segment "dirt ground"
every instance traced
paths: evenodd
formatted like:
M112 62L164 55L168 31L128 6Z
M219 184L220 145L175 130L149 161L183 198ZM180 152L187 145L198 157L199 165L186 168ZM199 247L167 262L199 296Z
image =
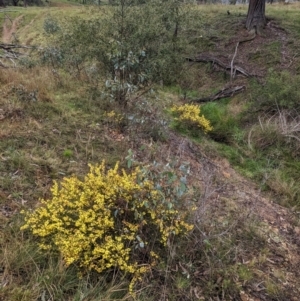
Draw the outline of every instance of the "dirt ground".
M263 273L265 277L269 277L275 281L281 283L284 288L283 296L279 299L273 299L268 296L263 283L257 282L240 293L241 301L279 300L289 300L294 301L299 300L300 288L300 228L295 214L288 209L273 202L271 198L261 191L259 187L254 183L238 174L230 165L228 160L214 156L208 156L202 148L198 145L185 138L179 137L174 132L171 136L169 145L161 149L162 160L173 157L180 158L181 161L190 163L192 183L196 186L200 185L202 193L198 202L199 206L196 215L200 222L205 220L207 212L214 212L214 217L219 220L226 219L227 215L234 214L237 220L246 221L255 220L259 229L261 236L267 241L269 252L266 262L258 273ZM242 263L246 263L249 259L249 253L245 257L239 259ZM140 160L144 159L142 154ZM258 249L256 255L261 251ZM211 300L220 300L211 298Z
M15 34L18 27L19 22L22 20L23 16L21 15L19 16L13 20L9 19L11 18L6 17L5 21L3 25L2 35L2 39L3 43L7 43L8 44L12 42L14 34Z

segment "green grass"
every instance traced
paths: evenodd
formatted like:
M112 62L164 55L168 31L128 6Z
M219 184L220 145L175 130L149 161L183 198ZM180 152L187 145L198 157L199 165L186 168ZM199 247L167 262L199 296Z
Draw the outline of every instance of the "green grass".
M281 5L283 4L278 4L274 6L270 7L269 5L267 8L267 15L268 15L272 18L276 18L276 20L280 20L281 24L281 25L284 29L292 32L297 37L299 37L299 32L300 22L298 16L299 3L293 3L293 4L285 6Z
M262 47L255 49L255 51L251 53L249 53L249 57L248 55L249 60L259 65L265 65L268 67L272 67L277 65L280 64L281 56L281 43L277 41L273 41Z
M232 116L228 111L228 105L227 107L228 100L225 100L215 103L212 102L201 106L201 113L210 121L212 126L213 126L213 130L209 134L215 141L224 142L228 142L233 141L235 137L239 136L239 131L241 131L238 126L238 120L239 122L238 116Z
M66 268L62 258L57 254L42 252L36 247L35 239L32 237L24 237L23 233L19 231L19 227L23 224L23 220L18 217L20 216L15 216L6 226L5 230L2 233L0 264L5 267L4 275L7 286L1 288L0 295L3 300L24 300L28 301L45 299L60 300L82 300L82 298L88 298L88 300L99 300L99 298L105 298L112 295L124 296L124 287L120 284L113 283L107 284L106 274L102 277L96 278L94 284L89 279L93 276L90 274L80 276L75 266Z
M299 190L297 183L300 178L299 169L299 165L293 155L294 148L282 145L277 143L276 136L271 132L272 140L268 143L264 137L261 143L267 143L267 148L263 148L259 146L254 149L249 147L249 137L247 137L247 131L242 132L237 126L236 129L242 135L235 135L231 127L226 131L226 123L224 121L222 132L226 140L221 136L223 138L220 142L220 135L216 136L212 132L211 137L219 142L213 144L212 148L216 149L218 153L227 158L232 165L243 175L257 182L262 190L268 190L273 192L273 196L276 201L285 206L299 208L300 204ZM219 126L222 127L222 122Z

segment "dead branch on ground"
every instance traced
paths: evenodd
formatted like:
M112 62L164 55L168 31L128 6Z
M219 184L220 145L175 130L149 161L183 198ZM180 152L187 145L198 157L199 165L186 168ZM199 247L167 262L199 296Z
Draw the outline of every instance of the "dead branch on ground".
M2 53L0 53L0 57L1 59L5 59L11 61L13 64L14 69L17 65L15 61L16 60L17 60L21 57L29 55L28 54L24 52L20 52L20 50L25 49L37 49L37 47L33 46L20 45L16 44L12 44L0 43L0 48L2 51ZM8 68L10 67L9 65L5 65L2 61L0 64L0 67L4 68Z
M226 64L219 59L211 55L207 54L200 54L194 58L188 57L186 59L191 62L198 62L211 63L217 65L226 71L230 72L232 74L236 74L236 72L237 72L245 76L246 77L251 77L258 76L253 74L252 74L247 71L241 67L236 65L233 65L233 60L232 62L232 66Z
M29 46L23 45L12 44L0 43L0 49L2 49L8 51L12 51L12 49L34 49L37 47L33 46Z
M242 92L244 91L246 87L244 86L234 86L236 87L232 87L224 88L213 95L210 96L205 98L195 99L191 100L191 102L195 102L202 103L209 102L224 98L232 97L232 96Z

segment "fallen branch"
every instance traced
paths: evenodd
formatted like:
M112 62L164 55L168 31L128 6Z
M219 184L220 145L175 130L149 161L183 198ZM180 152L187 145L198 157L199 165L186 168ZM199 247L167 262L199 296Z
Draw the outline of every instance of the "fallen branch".
M230 72L231 75L236 73L237 71L246 77L248 77L257 76L248 72L244 69L241 67L236 65L234 66L228 65L223 62L217 58L213 56L205 54L202 54L194 58L187 57L186 59L191 62L198 62L211 63L217 65L223 69ZM233 65L233 60L232 63Z
M11 62L13 66L13 68L16 68L17 66L15 60L17 60L21 57L28 56L28 53L25 53L28 51L24 51L20 52L22 48L23 49L41 49L35 46L27 46L23 45L13 44L0 43L0 49L2 49L2 53L0 54L0 58ZM11 64L6 65L1 62L0 65L0 67L5 68L10 68L11 66Z
M4 8L2 9L0 9L0 13L15 12L20 12L20 10L13 10ZM21 7L19 7L19 9L21 9L21 10L25 8Z
M234 95L235 95L244 91L245 90L245 86L234 86L236 87L225 88L219 91L215 94L209 97L204 98L196 99L191 100L191 102L195 102L202 103L209 102L224 98L231 97Z
M194 62L202 62L207 63L209 62L217 65L224 69L227 69L228 67L227 65L217 58L213 56L209 55L202 54L194 58L187 57L186 59L189 61Z
M37 47L33 46L28 46L22 45L10 44L0 43L0 48L7 51L13 51L10 49L14 49L18 48L23 49L21 48L26 49L34 49Z
M7 59L18 59L18 57L9 55L10 54L5 54L7 55L0 55L0 58Z

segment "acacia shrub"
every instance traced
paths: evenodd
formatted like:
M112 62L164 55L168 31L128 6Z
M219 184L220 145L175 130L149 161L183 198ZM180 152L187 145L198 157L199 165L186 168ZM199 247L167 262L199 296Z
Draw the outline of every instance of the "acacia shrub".
M83 271L95 271L99 273L116 269L126 274L131 275L130 292L133 293L135 283L158 262L160 250L167 245L172 236L188 232L194 227L184 221L186 210L179 210L179 206L185 206L182 202L186 189L185 183L186 178L182 177L179 185L175 175L170 172L164 173L160 176L156 175L147 168L135 168L130 172L120 171L118 162L113 168L107 170L104 162L97 166L90 166L90 171L82 181L76 177L65 178L60 186L56 181L51 189L52 197L47 200L41 200L41 206L33 211L25 212L25 223L21 230L28 230L39 239L39 245L41 249L58 251L62 256L67 266L73 265L77 266ZM129 167L133 161L128 160Z
M201 114L200 106L199 105L191 104L183 104L185 105L175 106L171 107L171 112L174 117L175 122L175 126L178 128L185 128L194 132L196 132L200 129L205 133L212 131L213 127L211 125L209 120L205 118L203 114Z

